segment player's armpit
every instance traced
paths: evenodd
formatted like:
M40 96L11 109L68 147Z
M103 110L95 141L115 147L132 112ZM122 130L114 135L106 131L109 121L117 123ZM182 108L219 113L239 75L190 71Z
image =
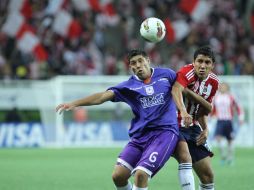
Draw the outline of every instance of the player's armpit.
M108 90L106 91L102 94L102 95L101 99L102 103L106 101L108 101L112 100L115 96L114 92L112 90Z

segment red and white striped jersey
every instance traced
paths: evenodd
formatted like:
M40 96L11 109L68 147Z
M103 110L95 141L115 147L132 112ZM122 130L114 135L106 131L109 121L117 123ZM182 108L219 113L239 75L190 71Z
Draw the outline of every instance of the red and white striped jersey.
M232 120L234 116L234 111L236 111L238 115L238 119L241 121L243 121L244 117L244 113L242 109L232 94L228 92L226 93L224 93L218 92L215 97L213 103L213 110L212 115L217 116L215 117L219 120Z
M218 78L215 74L211 72L205 80L200 81L198 77L195 73L193 64L188 64L180 69L177 73L177 82L181 84L184 87L186 87L190 89L201 96L209 102L212 103L213 98L215 95L218 89L219 82ZM193 117L193 124L198 124L198 123L195 119L200 105L196 103L185 98L184 102L188 113ZM180 112L178 112L178 121L180 126L184 126L183 121L181 117Z

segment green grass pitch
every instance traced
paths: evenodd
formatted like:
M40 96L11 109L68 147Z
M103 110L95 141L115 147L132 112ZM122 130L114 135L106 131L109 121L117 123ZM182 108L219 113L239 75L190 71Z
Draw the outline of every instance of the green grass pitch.
M120 148L87 148L81 149L0 149L0 190L113 190L114 188L111 178L111 174L118 154L121 150ZM236 159L233 166L220 166L218 153L215 149L215 156L212 160L215 174L216 190L254 190L254 168L253 164L254 158L254 149L236 149ZM172 157L164 167L150 182L149 190L180 190L177 175L177 163ZM196 187L198 183L196 177Z

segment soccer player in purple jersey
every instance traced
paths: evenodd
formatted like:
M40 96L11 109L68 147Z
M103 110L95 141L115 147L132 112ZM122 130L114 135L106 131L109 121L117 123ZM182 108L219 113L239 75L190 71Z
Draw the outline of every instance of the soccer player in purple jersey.
M125 102L130 106L134 114L129 131L130 140L120 154L113 172L112 177L117 190L148 190L148 179L153 177L163 166L173 153L178 141L179 129L177 121L176 108L175 104L172 98L171 91L173 85L176 79L176 74L172 69L158 68L150 68L150 60L145 52L140 50L131 50L128 56L129 66L133 73L129 80L123 82L113 87L108 88L105 92L101 92L69 103L63 103L56 107L56 111L61 112L65 110L69 110L79 106L86 106L102 104L107 101L118 102ZM134 184L132 185L129 179L133 174L134 178Z

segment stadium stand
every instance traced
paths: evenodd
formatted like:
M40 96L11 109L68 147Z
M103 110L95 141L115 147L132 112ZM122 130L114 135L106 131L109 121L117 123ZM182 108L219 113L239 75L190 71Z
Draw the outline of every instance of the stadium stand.
M210 44L218 54L215 72L220 75L254 75L254 43L253 32L254 26L253 1L227 0L228 1L210 0L203 1L199 0L168 0L160 1L152 0L148 1L120 0L111 1L67 0L38 1L32 0L0 0L0 79L48 79L58 75L122 75L129 72L124 55L129 49L141 47L146 49L152 58L153 64L157 66L170 67L176 70L183 65L189 63L192 59L193 50L199 45ZM156 45L144 42L139 35L139 24L146 18L153 16L159 17L165 22L167 29L167 35L164 41Z

